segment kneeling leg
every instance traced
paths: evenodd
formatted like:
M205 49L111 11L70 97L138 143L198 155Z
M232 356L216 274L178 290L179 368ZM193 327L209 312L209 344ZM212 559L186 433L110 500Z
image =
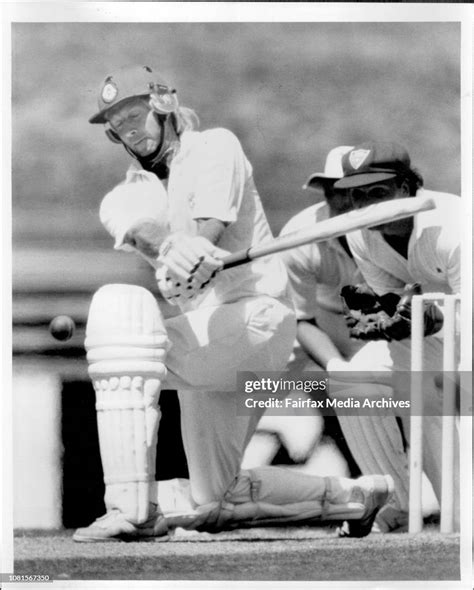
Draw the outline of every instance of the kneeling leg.
M374 475L353 480L345 478L313 476L296 472L292 468L276 467L263 467L244 471L240 469L243 453L261 415L258 411L249 416L243 416L237 395L229 393L180 392L180 397L183 435L190 473L191 492L196 510L184 518L170 521L171 525L212 531L230 527L276 525L285 523L304 524L330 520L345 521L349 522L348 533L352 536L364 536L369 533L378 510L387 502L393 491L393 480L390 476Z

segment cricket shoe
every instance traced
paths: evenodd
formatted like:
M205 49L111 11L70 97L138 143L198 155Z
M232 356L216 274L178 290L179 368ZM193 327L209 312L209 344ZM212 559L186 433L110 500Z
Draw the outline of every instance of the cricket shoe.
M120 510L116 509L111 510L87 527L77 529L73 536L73 540L77 542L109 542L132 541L165 541L169 540L168 533L168 529L165 518L158 510L156 504L152 504L151 514L148 519L144 523L137 525L129 522Z
M374 475L370 476L364 476L357 479L351 493L349 503L358 503L364 506L365 510L360 518L352 520L346 520L338 531L338 537L354 537L359 538L367 536L371 531L378 512L390 499L394 490L394 481L390 475Z
M372 531L384 534L393 533L400 533L408 531L408 512L400 510L388 504L379 511L376 517Z

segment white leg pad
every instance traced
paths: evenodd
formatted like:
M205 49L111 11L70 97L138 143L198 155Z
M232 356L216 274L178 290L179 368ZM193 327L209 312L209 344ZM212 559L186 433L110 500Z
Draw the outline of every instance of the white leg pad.
M106 488L105 499L107 510L118 509L134 524L144 523L149 515L150 502L156 502L155 468L157 437L160 414L158 403L161 386L166 374L165 358L169 345L162 317L154 296L144 288L131 285L114 284L102 287L93 297L88 316L85 345L89 364L89 373L95 389L100 451Z

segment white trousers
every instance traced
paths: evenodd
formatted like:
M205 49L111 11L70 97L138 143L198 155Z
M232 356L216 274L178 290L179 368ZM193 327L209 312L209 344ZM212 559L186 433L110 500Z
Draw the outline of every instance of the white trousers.
M172 345L167 358L168 377L165 387L178 390L180 404L183 441L189 468L193 501L200 505L220 499L238 475L244 451L264 410L256 408L251 415L239 415L239 406L243 409L243 403L236 394L236 375L238 371L280 371L284 369L294 341L296 328L293 310L287 305L273 298L261 296L245 299L218 307L201 309L165 320L165 326Z

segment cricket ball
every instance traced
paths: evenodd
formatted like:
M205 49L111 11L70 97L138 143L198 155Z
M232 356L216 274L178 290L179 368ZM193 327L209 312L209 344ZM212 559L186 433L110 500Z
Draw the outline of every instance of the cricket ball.
M75 331L76 326L74 321L71 317L64 315L60 315L53 318L49 325L49 331L53 337L57 340L62 341L66 341L70 339L73 335Z

